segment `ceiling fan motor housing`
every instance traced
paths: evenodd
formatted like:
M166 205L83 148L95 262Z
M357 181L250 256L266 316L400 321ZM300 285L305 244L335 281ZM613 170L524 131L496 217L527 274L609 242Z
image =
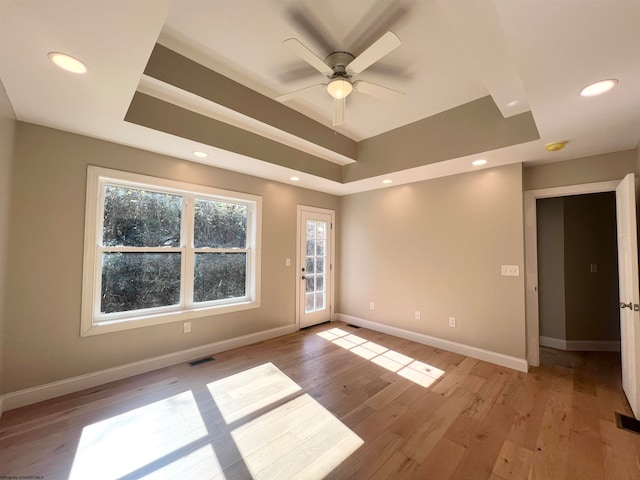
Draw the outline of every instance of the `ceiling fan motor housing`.
M326 57L325 62L334 72L332 78L341 77L348 78L352 77L347 72L345 67L353 61L355 57L351 54L347 52L338 51L330 54Z

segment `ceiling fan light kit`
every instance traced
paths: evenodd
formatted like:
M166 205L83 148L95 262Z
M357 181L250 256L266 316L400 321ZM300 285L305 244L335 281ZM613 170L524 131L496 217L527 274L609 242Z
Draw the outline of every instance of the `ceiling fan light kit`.
M327 90L331 96L335 99L339 100L345 98L352 92L353 88L352 84L347 79L338 77L333 79L329 82L327 86Z
M344 119L344 106L346 97L354 91L382 98L391 98L404 95L402 92L361 80L352 83L351 79L401 45L399 38L392 32L387 32L357 57L347 52L339 51L329 54L324 61L294 37L283 42L297 55L329 79L328 84L322 84L308 87L276 97L277 101L284 102L302 95L316 91L322 85L334 100L334 108L333 127L341 125Z

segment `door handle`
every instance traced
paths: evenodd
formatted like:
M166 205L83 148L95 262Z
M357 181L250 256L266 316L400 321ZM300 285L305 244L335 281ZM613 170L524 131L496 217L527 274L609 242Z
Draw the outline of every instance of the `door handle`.
M627 304L623 302L619 302L621 303L619 304L621 309L628 308L631 310L633 310L633 304L630 302Z
M301 280L305 280L306 278L307 277L303 275L302 277L301 275Z

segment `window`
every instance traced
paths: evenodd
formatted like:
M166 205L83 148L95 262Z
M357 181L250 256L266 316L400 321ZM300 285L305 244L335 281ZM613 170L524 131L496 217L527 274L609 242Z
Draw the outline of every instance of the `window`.
M88 172L82 317L82 336L176 321L259 307L259 280L261 197L94 167L89 167Z

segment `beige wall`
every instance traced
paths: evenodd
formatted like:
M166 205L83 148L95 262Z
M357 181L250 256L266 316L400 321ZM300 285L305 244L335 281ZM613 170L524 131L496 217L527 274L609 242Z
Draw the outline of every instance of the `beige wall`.
M640 172L640 161L637 150L626 150L617 152L534 166L524 168L523 177L523 184L524 190L530 190L606 181L622 179L628 173Z
M296 205L301 204L333 209L338 207L337 197L76 135L18 122L15 147L15 163L12 178L12 202L10 249L6 307L3 393L9 392L234 337L292 324L295 320L295 273L293 267L285 268L285 257L296 258ZM86 177L87 164L201 184L259 195L263 197L262 308L193 320L192 334L183 334L181 322L83 338L79 336Z
M10 180L13 155L13 144L15 124L14 114L3 86L0 82L0 392L2 392L2 381L4 338L5 305L6 301L5 288L7 283L5 275L7 254L8 250L9 226Z
M525 341L522 170L519 164L347 196L341 199L339 229L339 275L340 279L337 312L428 335L461 343L519 358L525 358ZM500 273L500 264L520 265L521 277L503 277ZM450 315L456 317L458 326L454 329L447 326ZM421 311L421 320L414 320L415 310ZM369 302L375 302L375 310L369 310Z

